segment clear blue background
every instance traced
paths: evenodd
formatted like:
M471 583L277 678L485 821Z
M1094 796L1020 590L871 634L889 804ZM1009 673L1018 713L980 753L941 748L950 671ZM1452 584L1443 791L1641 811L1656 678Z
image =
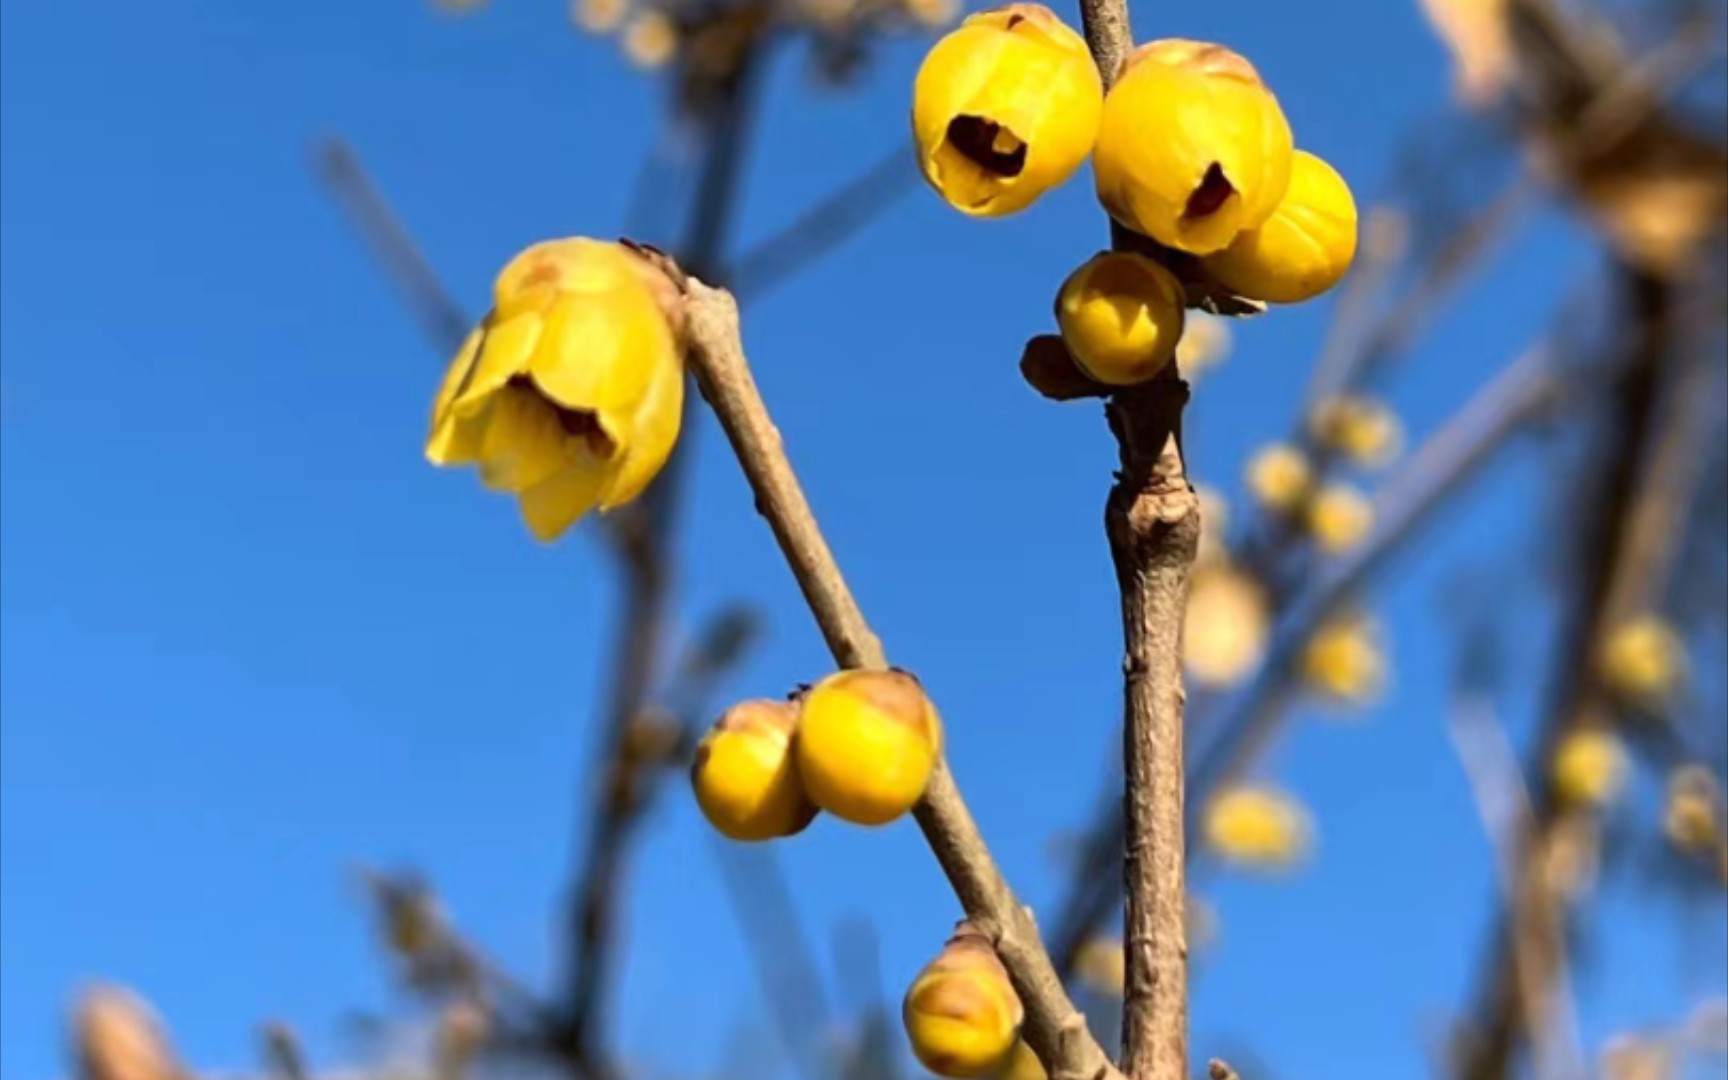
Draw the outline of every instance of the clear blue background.
M4 454L0 946L0 1068L9 1080L46 1080L62 1071L58 1013L80 979L104 974L138 986L161 1006L190 1060L211 1069L246 1065L259 1019L288 1018L326 1055L342 1008L385 1004L389 993L345 868L354 860L419 863L434 876L463 927L530 980L549 981L561 948L558 921L617 592L592 533L537 548L507 503L420 458L428 402L441 366L308 171L308 143L326 131L349 136L463 303L477 313L502 260L545 235L617 232L637 161L651 147L661 95L605 42L575 34L555 0L502 0L464 20L419 3L14 0L0 36L4 267L0 417ZM1014 373L1021 341L1046 327L1052 289L1103 237L1084 177L1015 220L974 223L920 190L859 240L748 311L746 336L760 380L839 557L895 659L922 672L948 717L953 766L1008 875L1047 913L1062 889L1050 839L1089 815L1118 710L1116 599L1099 522L1113 451L1095 407L1045 404ZM1531 452L1507 459L1398 562L1383 601L1397 664L1395 688L1368 724L1303 723L1268 764L1315 808L1322 835L1316 863L1289 882L1209 877L1224 936L1204 957L1195 994L1197 1056L1248 1045L1284 1079L1426 1076L1448 1014L1469 992L1490 893L1486 845L1443 727L1454 654L1440 600L1461 567L1497 567L1518 614L1515 716L1537 699L1550 612L1530 556L1545 540L1543 461ZM1383 189L1400 135L1444 110L1446 59L1409 2L1239 0L1221 5L1136 4L1140 34L1223 39L1251 56L1279 91L1303 143L1332 159L1366 198ZM678 785L650 820L633 876L618 1040L651 1062L716 1062L727 1032L762 1011L704 827ZM816 91L790 53L776 67L737 232L759 237L901 140L918 43L899 41L848 95ZM1551 304L1595 264L1574 226L1547 212L1527 222L1400 372L1391 392L1418 436L1539 332ZM824 821L781 851L823 965L840 919L869 917L882 939L885 993L895 997L957 917L955 903L910 823L870 833ZM825 653L711 423L704 416L680 601L689 616L742 596L766 609L772 636L733 683L734 693L778 693L825 670ZM1633 908L1613 885L1581 985L1590 1044L1625 1026L1670 1021L1722 981L1720 912L1672 933L1673 902ZM1198 475L1228 490L1254 445L1285 430L1330 309L1324 301L1242 327L1232 360L1200 386L1190 448Z

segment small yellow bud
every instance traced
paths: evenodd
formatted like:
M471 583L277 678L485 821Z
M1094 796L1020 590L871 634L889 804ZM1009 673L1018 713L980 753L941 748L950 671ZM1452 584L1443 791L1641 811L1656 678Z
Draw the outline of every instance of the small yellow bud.
M1044 5L1017 3L973 14L933 45L916 76L912 117L919 164L927 181L950 205L972 216L993 217L1018 212L1072 176L1093 149L1103 98L1102 83L1083 39Z
M1305 681L1316 690L1334 699L1358 705L1369 703L1377 697L1383 688L1386 676L1386 662L1377 627L1372 620L1360 615L1349 615L1328 621L1317 629L1304 648L1301 657L1301 669Z
M908 990L903 1003L903 1021L916 1057L926 1068L943 1077L982 1077L1005 1064L1018 1038L1023 1010L1006 972L988 939L963 922L938 957L923 970Z
M1176 357L1182 374L1192 381L1223 362L1228 357L1232 344L1231 333L1226 319L1196 311L1186 315L1184 331L1177 346Z
M623 33L622 44L625 55L630 62L643 69L652 70L666 65L676 54L680 42L676 24L662 12L646 11L630 20Z
M1679 850L1692 854L1706 853L1721 839L1723 831L1721 794L1714 776L1704 766L1686 765L1675 771L1668 783L1664 821L1664 832L1670 842Z
M1307 499L1312 481L1308 459L1298 450L1286 444L1270 444L1257 451L1246 466L1245 483L1253 498L1263 507L1281 513L1292 512Z
M1006 1061L992 1076L992 1080L1048 1080L1048 1075L1036 1055L1022 1038L1016 1042Z
M961 8L957 0L905 0L905 9L915 22L932 29L946 26L952 23Z
M1327 554L1341 554L1353 548L1366 538L1375 523L1372 502L1355 487L1342 483L1327 485L1317 492L1308 506L1307 519L1308 528L1318 546Z
M1249 867L1270 868L1288 867L1299 861L1310 848L1312 829L1306 812L1291 796L1266 788L1235 786L1219 791L1206 806L1203 819L1204 836L1209 846L1225 860Z
M805 788L816 805L846 821L863 825L881 825L895 820L911 808L922 795L941 753L942 731L939 714L914 677L901 671L841 671L822 680L803 698L795 754Z
M606 34L617 30L623 23L630 9L630 0L571 0L571 18L580 29L593 34Z
M1197 685L1219 687L1234 685L1253 670L1264 654L1270 627L1270 611L1265 591L1256 579L1223 562L1208 562L1194 568L1183 630L1183 658L1185 669Z
M1552 779L1558 794L1567 801L1577 806L1600 807L1613 800L1623 787L1627 770L1626 753L1619 740L1609 732L1592 727L1584 727L1567 734L1555 749L1552 765Z
M142 997L120 986L96 985L81 993L71 1009L71 1033L78 1080L179 1080L183 1075L157 1014Z
M1202 255L1225 249L1241 231L1267 223L1289 186L1293 151L1291 130L1276 100L1247 60L1223 46L1180 40L1153 42L1137 50L1105 100L1094 158L1098 197L1113 218L1171 248Z
M1357 396L1343 395L1326 399L1317 404L1309 419L1311 432L1318 443L1342 454L1356 465L1372 468L1389 464L1401 452L1403 445L1403 430L1397 415L1380 402Z
M1079 980L1100 993L1122 995L1125 983L1125 959L1123 942L1112 937L1098 937L1086 941L1077 952L1074 964L1074 974Z
M1687 663L1684 644L1670 624L1657 615L1643 614L1623 622L1608 633L1599 655L1599 672L1608 690L1630 703L1652 709L1659 708L1673 698L1686 678Z
M1128 386L1149 380L1171 359L1183 334L1184 302L1182 286L1167 269L1143 255L1125 252L1104 252L1093 257L1071 274L1062 285L1055 307L1062 337L1079 366L1096 381L1114 386Z
M817 810L806 794L792 755L799 712L795 705L782 701L752 700L731 707L712 727L697 747L691 777L698 805L709 822L724 835L738 841L761 841L794 835L810 825Z
M552 541L592 508L610 509L634 499L660 470L676 441L681 421L684 376L671 282L634 252L619 244L575 238L538 243L511 260L496 280L493 309L466 341L438 390L426 456L439 466L476 464L486 486L515 494L529 531L540 541Z
M1347 184L1330 165L1312 154L1297 150L1293 158L1288 189L1271 217L1258 227L1243 230L1225 250L1206 259L1204 265L1213 278L1237 295L1273 303L1296 303L1313 298L1332 288L1344 277L1353 261L1357 244L1357 209Z

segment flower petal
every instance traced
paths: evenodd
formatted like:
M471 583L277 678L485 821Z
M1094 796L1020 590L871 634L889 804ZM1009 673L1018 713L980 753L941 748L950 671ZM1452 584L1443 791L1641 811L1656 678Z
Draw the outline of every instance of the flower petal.
M610 463L585 450L561 470L545 480L523 491L519 498L519 507L524 521L537 540L549 542L558 538L573 524L597 505L603 491L613 477Z
M505 320L488 319L480 345L477 362L467 384L457 395L452 405L453 411L458 414L477 410L489 396L497 392L513 377L526 373L531 355L542 335L542 319L536 312L526 312Z
M631 418L631 428L620 442L615 434L614 441L623 451L611 483L605 493L600 508L608 510L628 502L638 496L665 464L677 440L681 428L686 380L682 364L675 352L668 349L647 366L650 380L647 390Z
M474 416L458 420L450 408L471 377L484 335L479 328L469 334L448 369L435 399L432 428L425 449L426 456L433 464L444 466L466 464L477 459L484 415Z
M567 434L556 408L527 385L512 382L493 394L478 452L482 482L493 489L522 493L566 467L583 449L583 443Z

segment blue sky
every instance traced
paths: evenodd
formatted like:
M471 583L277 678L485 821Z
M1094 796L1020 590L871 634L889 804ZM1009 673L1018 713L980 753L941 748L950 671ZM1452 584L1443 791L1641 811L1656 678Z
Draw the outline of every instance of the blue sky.
M606 43L575 34L554 0L499 0L471 19L448 19L417 0L267 4L16 0L0 15L0 126L3 136L0 602L0 849L0 1070L11 1080L46 1080L62 1069L57 1012L80 979L104 974L138 986L160 1005L193 1062L223 1068L248 1062L255 1022L279 1015L329 1052L339 1012L389 1000L361 909L342 874L353 861L414 862L432 874L462 925L530 980L549 977L616 590L591 534L537 548L505 502L420 459L425 414L441 366L306 169L309 141L331 131L349 137L462 302L478 312L495 269L523 244L554 234L615 234L661 99ZM1084 176L1020 218L980 224L918 191L863 237L748 311L745 332L758 377L839 557L895 660L920 671L946 714L953 767L1005 869L1034 905L1061 895L1049 839L1089 814L1118 709L1116 598L1099 520L1114 454L1095 407L1043 403L1015 375L1020 342L1047 327L1051 291L1103 238ZM1381 600L1398 664L1393 692L1365 724L1302 723L1268 767L1312 804L1321 828L1318 861L1289 882L1210 877L1225 932L1195 984L1195 1053L1246 1043L1284 1078L1426 1076L1430 1042L1470 984L1490 887L1483 839L1442 727L1453 655L1438 602L1463 566L1513 572L1522 626L1514 669L1540 672L1549 613L1525 555L1540 543L1541 460L1510 457L1401 559ZM1302 143L1333 160L1365 199L1381 189L1400 132L1439 113L1449 73L1412 3L1244 0L1228 5L1136 5L1140 34L1222 39L1249 55L1278 90ZM651 818L636 867L618 1039L656 1062L675 1038L701 1063L762 1009L700 818L681 786ZM737 233L759 237L902 139L918 44L898 42L848 95L814 90L792 54L776 66ZM894 997L945 937L957 908L911 824L865 833L825 821L782 847L783 862L824 965L839 921L864 916L879 928L886 992ZM826 655L710 421L702 419L679 608L692 619L735 597L763 607L770 637L732 684L736 694L775 694L825 671ZM1593 265L1571 225L1549 213L1527 221L1389 389L1416 435L1430 429L1541 328L1548 306ZM1243 327L1232 360L1199 388L1189 448L1197 474L1228 490L1254 445L1284 430L1330 310L1324 301ZM1687 947L1612 890L1584 1019L1592 1043L1621 1026L1666 1021L1720 983L1721 915L1699 922Z

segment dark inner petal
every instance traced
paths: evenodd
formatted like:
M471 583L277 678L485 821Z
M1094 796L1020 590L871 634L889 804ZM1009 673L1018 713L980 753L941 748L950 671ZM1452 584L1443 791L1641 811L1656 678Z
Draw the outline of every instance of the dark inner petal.
M1018 176L1025 167L1027 147L1025 142L998 123L977 116L961 115L950 121L947 130L947 141L965 157L989 173L1006 178ZM1012 149L1004 151L1001 147L1010 145Z
M554 413L562 430L571 437L583 439L594 454L603 458L611 458L615 448L612 441L601 426L596 415L592 411L568 409L546 397L528 375L517 375L510 379L508 385L532 392L543 401Z
M1236 191L1218 162L1214 162L1208 168L1199 186L1191 193L1184 210L1184 216L1190 218L1205 217L1218 211Z
M1005 25L1005 29L1011 31L1018 25L1025 21L1025 16L1018 13L1011 14Z

